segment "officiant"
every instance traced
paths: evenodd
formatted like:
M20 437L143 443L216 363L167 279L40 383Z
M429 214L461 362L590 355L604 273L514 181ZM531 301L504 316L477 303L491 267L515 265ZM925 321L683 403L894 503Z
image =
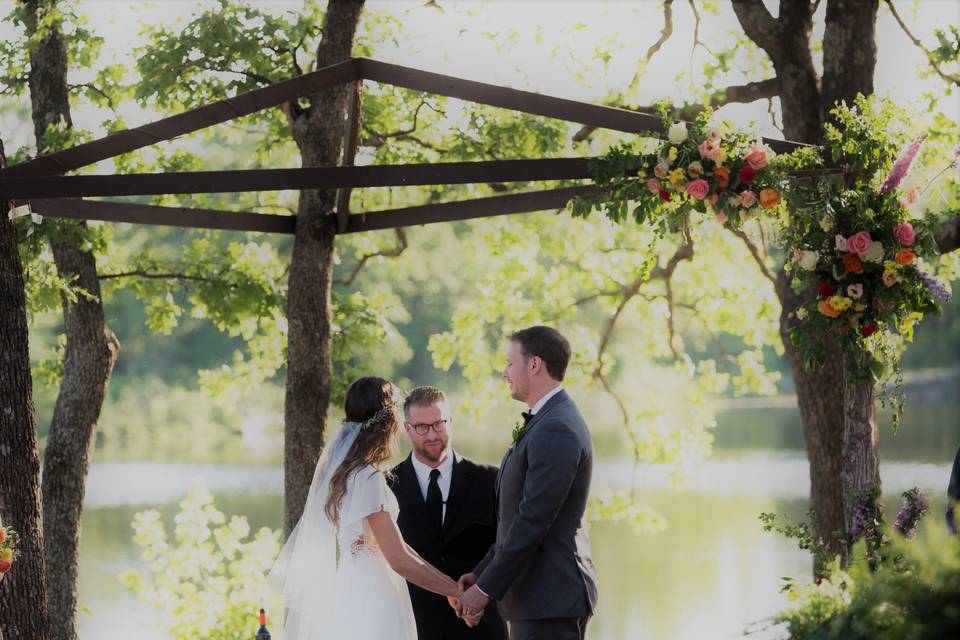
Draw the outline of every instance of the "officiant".
M404 405L405 429L412 446L412 454L393 469L393 478L388 480L401 508L397 522L405 542L430 563L455 580L472 569L485 555L494 541L496 532L495 499L496 467L476 463L456 453L452 446L452 419L449 401L439 388L425 386L413 389L407 396ZM471 628L458 618L446 599L408 583L419 640L505 640L508 632L494 602L489 605L479 625Z

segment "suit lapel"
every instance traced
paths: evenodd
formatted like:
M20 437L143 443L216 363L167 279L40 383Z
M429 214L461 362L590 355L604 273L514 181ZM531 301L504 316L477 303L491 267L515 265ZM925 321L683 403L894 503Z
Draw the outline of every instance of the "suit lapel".
M465 465L457 458L456 454L452 452L454 456L454 461L451 476L451 483L447 499L446 511L443 524L441 531L441 539L443 539L449 531L464 497L468 492L473 480L473 470Z
M427 517L425 500L421 492L418 479L412 463L412 453L400 466L400 483L404 496L404 502L418 513L417 519L421 520Z
M528 424L523 437L517 442L512 444L506 453L501 463L496 479L496 495L498 500L497 504L499 505L499 498L501 481L505 466L515 449L519 447L523 440L530 437L530 432L540 420L552 410L556 406L569 397L565 390L561 390L548 399L547 401L530 420Z

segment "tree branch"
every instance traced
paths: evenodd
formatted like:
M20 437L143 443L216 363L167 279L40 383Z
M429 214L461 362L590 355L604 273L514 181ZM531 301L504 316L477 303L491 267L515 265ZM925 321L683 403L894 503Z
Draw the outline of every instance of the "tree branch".
M83 83L68 85L68 90L83 89L88 89L102 96L106 100L110 110L116 113L116 106L111 96L110 96L103 90L91 83Z
M151 279L172 279L189 281L216 282L213 279L201 276L194 276L178 273L165 273L149 272L141 270L110 274L101 274L97 277L102 280L121 278L136 277Z
M782 56L783 50L780 25L766 8L761 0L733 0L732 5L736 15L747 36L765 51L772 60L777 60ZM805 0L791 0L791 2L805 2ZM780 3L783 9L784 3Z
M926 56L930 64L938 75L944 80L949 83L960 85L960 75L954 75L944 72L939 64L935 59L932 52L924 46L922 42L913 35L900 16L891 0L885 0L890 11L902 30L915 46L919 48Z
M664 25L659 37L648 49L637 71L627 86L625 93L629 94L636 88L640 80L645 73L647 66L654 55L658 52L671 36L673 32L672 9L673 0L663 0ZM573 142L581 142L588 139L596 128L591 126L583 126L573 137ZM623 101L624 94L622 93L608 103L609 106L616 106ZM647 108L649 113L656 112L648 107L637 109L642 112Z
M751 240L742 230L738 229L729 228L730 232L742 240L749 250L764 277L770 281L776 288L777 280L776 275L770 270L755 244Z
M380 251L363 255L351 273L349 277L342 279L335 279L333 282L338 285L349 286L353 283L365 265L368 260L377 257L396 257L402 254L408 246L408 242L404 230L400 228L395 228L398 244L393 249Z

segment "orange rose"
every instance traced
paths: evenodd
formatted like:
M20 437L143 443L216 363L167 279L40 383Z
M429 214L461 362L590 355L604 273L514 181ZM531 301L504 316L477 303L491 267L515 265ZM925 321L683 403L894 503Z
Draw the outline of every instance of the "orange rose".
M717 183L718 189L723 189L728 187L730 179L730 170L724 167L716 167L713 172Z
M863 269L862 263L856 254L845 254L843 260L846 272L851 272L857 274L862 274L864 270Z
M821 300L818 305L818 309L821 314L831 318L837 318L841 313L840 311L831 306L827 300Z
M6 541L7 535L5 528L1 527L0 528L0 544L2 544Z
M12 560L0 559L0 574L4 574L8 572L12 567Z
M768 209L777 205L781 202L781 195L775 189L767 187L761 190L760 195L760 201L763 208Z
M908 249L901 249L896 252L895 256L895 260L898 264L903 265L910 265L915 259L915 254L912 250Z

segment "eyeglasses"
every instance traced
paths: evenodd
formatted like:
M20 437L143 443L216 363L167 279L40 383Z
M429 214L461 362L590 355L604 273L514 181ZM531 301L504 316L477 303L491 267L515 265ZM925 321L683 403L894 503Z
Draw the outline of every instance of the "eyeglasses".
M442 433L446 431L446 426L450 419L449 417L444 419L441 419L432 423L422 423L412 424L408 422L406 424L414 430L419 435L426 435L430 429L437 433Z

